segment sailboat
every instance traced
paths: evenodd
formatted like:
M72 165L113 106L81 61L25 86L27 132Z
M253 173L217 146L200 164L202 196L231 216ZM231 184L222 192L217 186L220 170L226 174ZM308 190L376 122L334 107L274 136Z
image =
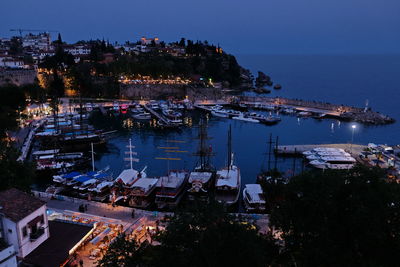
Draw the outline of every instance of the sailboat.
M240 193L241 183L241 176L239 168L233 164L233 160L234 156L232 150L232 142L231 125L228 132L228 157L227 166L217 171L216 176L216 180L215 184L216 192L215 196L216 200L230 206L238 202L239 197Z
M132 145L132 141L133 140L129 139L129 145L126 147L130 150L124 153L130 156L124 159L125 161L129 161L129 168L122 171L114 181L114 184L110 198L111 203L115 203L121 200L127 203L129 197L130 199L131 188L136 181L141 178L145 178L147 176L146 173L147 165L140 171L135 170L133 167L133 162L139 162L139 159L132 157L138 154L131 149L136 147Z
M199 143L198 151L194 154L199 157L199 163L197 167L190 173L189 177L189 181L190 187L188 190L189 195L188 196L189 200L194 200L197 196L201 199L208 199L208 194L214 185L213 181L215 176L215 170L210 163L210 158L213 154L211 146L208 146L206 140L210 138L208 138L206 129L206 125L201 120L200 124L199 133L198 135Z

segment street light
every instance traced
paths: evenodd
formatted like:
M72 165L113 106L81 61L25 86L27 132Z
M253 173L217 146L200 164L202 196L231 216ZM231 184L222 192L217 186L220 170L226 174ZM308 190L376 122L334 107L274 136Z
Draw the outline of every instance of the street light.
M352 147L354 139L354 132L356 128L356 125L354 124L351 126L352 130L352 136L351 138L350 151L352 155Z

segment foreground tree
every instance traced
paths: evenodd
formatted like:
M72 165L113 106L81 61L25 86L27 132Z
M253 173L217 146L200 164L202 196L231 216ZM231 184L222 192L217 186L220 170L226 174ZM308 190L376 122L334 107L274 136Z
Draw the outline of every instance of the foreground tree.
M176 267L185 266L200 266L204 267L211 266L264 266L269 266L277 255L277 248L273 240L267 236L260 235L254 225L243 222L227 214L221 205L214 203L208 205L194 205L191 209L177 212L169 220L165 231L159 233L155 238L161 244L157 246L148 245L137 249L136 243L122 238L114 242L98 266L161 266L165 267L172 266Z
M289 263L298 266L396 266L400 258L398 252L400 248L400 185L393 183L389 183L384 180L384 173L379 169L371 169L360 166L350 171L328 171L324 173L306 173L300 176L293 178L282 192L284 194L281 201L272 208L271 221L276 230L282 231L282 236L285 242L285 251Z

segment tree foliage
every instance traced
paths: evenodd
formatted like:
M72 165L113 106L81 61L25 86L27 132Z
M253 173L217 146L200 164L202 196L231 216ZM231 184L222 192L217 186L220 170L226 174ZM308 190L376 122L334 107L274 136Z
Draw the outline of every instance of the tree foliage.
M222 206L216 203L212 203L208 205L201 204L192 206L191 208L176 212L173 216L168 219L168 224L165 231L160 232L155 238L161 244L157 246L149 245L139 250L135 247L136 257L132 254L119 256L128 244L122 244L118 246L118 251L110 250L106 253L105 259L114 259L108 262L113 266L121 265L121 261L114 260L117 258L122 259L130 258L136 265L129 266L160 266L167 267L172 266L176 267L185 266L200 266L204 267L211 266L268 266L275 257L277 253L277 249L272 239L267 236L260 235L252 224L245 223L231 216L225 212Z
M371 169L360 166L350 171L327 171L323 173L306 173L292 179L281 191L283 195L282 200L272 208L271 217L272 225L278 230L282 231L289 262L298 266L395 266L399 260L398 252L400 248L400 240L399 236L400 228L400 185L386 182L383 173L380 169Z

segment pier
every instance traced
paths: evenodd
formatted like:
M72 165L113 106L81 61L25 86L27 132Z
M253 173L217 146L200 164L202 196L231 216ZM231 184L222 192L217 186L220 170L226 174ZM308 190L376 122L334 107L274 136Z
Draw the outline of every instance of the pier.
M170 126L168 127L175 126L175 125L170 123L170 121L162 115L157 112L151 108L149 107L145 104L142 104L143 108L155 117L160 121L161 121L164 126Z
M357 158L359 155L367 146L363 145L353 144L346 143L348 144L317 144L295 145L280 145L275 149L275 153L282 155L295 156L302 156L303 152L311 150L317 147L336 148L344 149L346 152L350 153L353 157Z
M29 130L29 133L25 139L21 148L21 154L18 158L17 160L20 161L24 161L27 157L29 153L36 131L44 124L44 120L39 120L34 127Z
M321 115L324 114L328 117L333 117L344 120L353 121L370 124L385 124L392 123L396 120L388 116L372 110L368 107L362 108L316 101L309 101L297 99L292 99L277 97L265 97L243 96L233 97L232 101L235 101L249 106L262 105L268 105L283 109L290 108L299 111L303 111L310 112Z

